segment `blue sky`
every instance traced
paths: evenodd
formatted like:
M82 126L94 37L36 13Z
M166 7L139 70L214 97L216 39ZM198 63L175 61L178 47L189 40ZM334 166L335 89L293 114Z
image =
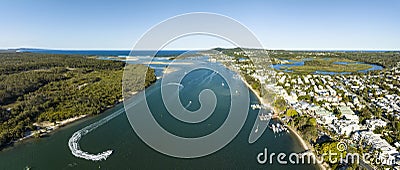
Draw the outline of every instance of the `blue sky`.
M62 0L7 0L1 2L0 9L1 22L0 29L0 48L30 47L60 49L130 49L135 43L149 28L166 19L181 14L191 12L212 12L228 16L237 20L253 31L263 44L266 49L339 49L400 50L400 1L396 0L361 0L357 1L345 0L276 0L242 1L225 0L221 1L200 1L196 0L174 1L158 1L148 0L142 1ZM202 49L219 46L230 46L226 42L213 38L197 36L176 41L166 48L171 49Z

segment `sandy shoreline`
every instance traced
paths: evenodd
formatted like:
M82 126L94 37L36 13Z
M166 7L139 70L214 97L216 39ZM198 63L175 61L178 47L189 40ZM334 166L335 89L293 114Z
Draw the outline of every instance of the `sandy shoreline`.
M309 148L307 144L297 132L298 131L293 130L290 126L287 126L290 131L294 134L304 150L309 150ZM264 105L268 105L265 102L253 88L241 77L242 80L246 85L256 96L263 106ZM273 109L272 107L271 109Z
M300 143L303 149L306 150L310 150L314 158L317 159L317 164L320 169L325 170L326 170L326 167L319 163L318 162L318 158L316 154L315 155L314 150L312 146L304 141L302 137L298 134L298 132L291 127L289 126L287 126L291 133L295 135L298 141L300 141Z
M311 150L311 152L315 158L318 158L313 151L314 150L312 146L307 143L303 139L298 133L296 130L292 129L293 128L289 126L285 126L290 130L292 134L294 134L297 139L300 143L301 146L304 151L309 150ZM257 91L252 88L242 77L243 76L240 76L245 85L255 94L257 98L261 103L263 105L269 105L263 100L265 99L261 98ZM321 164L317 163L318 167L323 170L327 169ZM274 107L273 109L272 107L271 109L274 110L274 114L275 112ZM237 74L241 75L238 73L237 73ZM279 120L279 117L278 118Z
M100 114L92 115L87 114L81 115L76 116L74 117L59 121L56 121L54 125L54 123L49 123L48 121L40 122L36 122L32 125L39 127L40 127L40 129L32 131L28 134L21 138L12 141L2 147L0 147L0 152L4 149L6 149L13 146L13 144L21 142L23 142L29 139L36 138L35 135L38 134L40 135L39 138L45 135L48 135L55 132L56 130L60 129L65 126L86 118L88 118L102 114L108 110L112 109L120 104L122 104L125 100L121 99L117 101L116 100L115 104L107 106ZM134 91L136 92L132 92L131 97L139 93L141 91Z
M285 127L289 127L288 128L292 134L294 134L297 139L300 143L302 147L304 150L308 150L310 149L308 145L307 144L297 132L298 131L294 130L291 126L287 126Z
M251 84L246 83L248 82L246 81L245 80L242 76L240 76L242 81L243 81L248 88L254 93L262 105L264 105L267 103L264 101L265 100L261 98L257 91L253 89L250 85ZM272 107L271 109L273 109Z
M45 122L35 123L34 122L34 126L41 127L39 130L35 130L30 132L31 133L27 132L25 133L30 133L23 137L12 141L0 149L0 151L9 147L16 143L23 142L26 140L33 138L40 138L43 136L48 135L63 127L67 125L75 122L79 120L86 118L91 116L86 114L85 115L81 115L70 118L60 121L56 121L56 123L50 123L54 125L51 125ZM39 137L35 137L35 135L39 135ZM44 125L38 125L40 124L46 124Z
M47 122L38 122L34 123L34 126L40 127L40 129L29 132L24 132L26 133L30 133L23 137L12 141L0 148L0 151L4 149L6 149L13 146L13 144L24 142L29 139L36 138L40 138L43 136L48 135L55 132L55 131L60 129L65 126L73 123L83 119L91 117L96 115L92 115L84 114L85 115L80 115L70 118L60 121L56 121L56 123L51 123L51 124ZM101 114L110 109L114 108L114 107L123 102L117 102L117 103L106 109L102 112L99 114ZM39 137L35 137L38 133Z

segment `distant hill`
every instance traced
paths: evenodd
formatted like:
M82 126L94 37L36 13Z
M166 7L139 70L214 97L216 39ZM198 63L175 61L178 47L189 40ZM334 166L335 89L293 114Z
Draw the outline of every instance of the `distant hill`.
M0 49L0 53L16 53L18 49Z

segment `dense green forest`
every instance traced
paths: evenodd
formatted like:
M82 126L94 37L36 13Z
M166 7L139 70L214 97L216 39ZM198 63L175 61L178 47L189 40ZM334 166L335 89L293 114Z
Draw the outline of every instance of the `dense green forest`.
M91 115L100 113L117 102L122 98L122 81L123 69L125 65L124 62L100 60L81 56L63 55L56 55L25 53L11 53L7 54L0 54L0 61L2 64L0 71L0 147L9 143L11 141L23 137L25 132L29 130L36 130L32 123L44 121L48 121L53 122L85 114ZM145 83L139 84L133 90L140 90L154 82L155 80L154 70L150 69L143 65L133 65L133 72L148 72Z

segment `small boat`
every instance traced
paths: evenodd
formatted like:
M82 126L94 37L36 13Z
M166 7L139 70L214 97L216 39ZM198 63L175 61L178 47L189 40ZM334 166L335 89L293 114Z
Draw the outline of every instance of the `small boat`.
M256 132L257 134L258 130L259 125L257 123L257 128L255 130L255 134Z
M190 99L189 102L185 107L187 109L192 103L192 101Z
M274 133L277 133L277 130L275 125L273 123L272 125L272 129Z
M278 133L282 132L282 129L280 124L278 122L277 125L277 129Z

